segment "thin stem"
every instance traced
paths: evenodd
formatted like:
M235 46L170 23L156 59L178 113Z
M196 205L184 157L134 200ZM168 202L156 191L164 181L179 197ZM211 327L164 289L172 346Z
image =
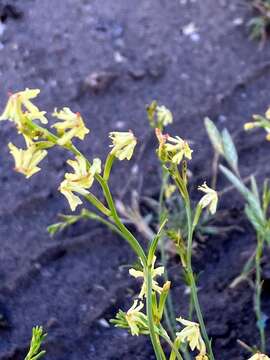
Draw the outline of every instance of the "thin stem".
M177 347L172 341L165 330L161 324L161 335L170 346L172 350L172 353L174 353L174 359L175 357L179 360L183 360L183 358L177 348ZM171 358L173 358L172 355Z
M127 240L123 233L112 223L109 221L108 221L99 215L93 212L89 212L83 216L86 218L97 221L105 225L111 230L119 235L126 240Z
M111 211L107 208L91 193L84 195L84 198L106 216L110 217L111 213Z
M261 344L260 349L263 354L265 351L265 329L263 316L261 306L261 296L262 288L261 267L261 259L263 251L263 239L261 235L257 234L257 243L255 259L256 278L255 283L254 305L255 312L257 320L257 327L259 328L260 336L260 342Z
M165 321L171 336L174 338L175 336L176 323L175 320L175 314L172 301L171 295L169 292L167 299L167 301L165 305L164 313L165 317ZM161 225L163 219L164 205L164 194L167 183L168 185L169 173L162 168L162 181L161 188L159 196L159 211L158 209L159 215L159 225ZM163 235L160 240L160 245L161 261L164 267L164 278L165 282L168 281L167 262L167 260L165 250L165 239Z
M100 175L96 174L96 178L100 184L102 188L107 202L110 210L111 210L111 216L114 220L115 224L123 234L126 239L136 254L142 261L145 267L147 263L147 259L143 249L137 240L121 221L117 213L111 193L107 183Z
M166 357L162 349L158 338L155 330L155 326L153 314L152 303L152 264L148 264L146 267L146 272L147 282L146 280L147 287L146 306L148 322L148 326L150 334L150 336L152 344L156 357L157 360L166 360Z
M213 354L210 340L207 333L206 328L201 310L198 297L197 288L192 267L192 252L193 232L192 219L190 203L189 197L185 199L187 219L188 223L188 235L187 258L187 268L186 270L188 275L191 293L193 303L196 313L200 326L202 334L206 344L207 350L209 354L210 360L214 360L215 359Z

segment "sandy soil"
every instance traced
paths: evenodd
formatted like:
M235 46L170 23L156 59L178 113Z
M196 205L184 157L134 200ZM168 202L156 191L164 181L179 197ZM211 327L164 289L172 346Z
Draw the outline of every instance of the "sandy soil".
M269 175L268 156L270 145L264 142L263 134L248 135L241 130L243 124L254 113L263 113L269 104L270 76L270 44L261 51L257 43L249 40L244 22L252 15L245 1L207 0L202 1L156 0L119 1L76 0L23 0L17 1L1 1L0 14L4 27L0 27L0 103L3 107L9 92L29 87L42 89L39 105L49 111L64 105L81 112L92 132L88 139L78 146L91 157L98 156L104 159L109 146L108 131L132 129L143 144L149 132L144 106L154 98L173 110L175 122L170 131L193 141L194 157L192 163L193 185L209 178L212 152L203 127L203 117L210 116L220 128L227 127L233 134L240 153L242 174L247 175L256 170L259 180ZM119 307L127 308L137 287L127 275L126 266L134 261L132 254L120 239L101 227L91 223L80 223L53 239L48 236L45 227L54 222L59 212L70 213L67 204L57 190L66 168L67 154L58 149L53 150L42 166L43 171L28 181L12 171L13 163L6 146L9 140L18 143L13 127L6 123L1 123L0 186L1 191L0 214L0 339L0 359L22 359L33 325L42 324L49 333L46 346L48 359L154 359L148 339L131 337L121 330L104 326L104 320L112 318ZM245 283L236 290L229 290L228 285L253 249L255 238L242 213L243 203L235 193L220 203L231 214L227 222L243 226L244 232L232 232L225 238L215 237L199 245L195 260L196 269L203 272L200 278L200 295L214 349L219 360L244 359L246 355L236 342L237 337L253 345L257 340L254 316L252 310L252 292ZM130 188L136 188L142 183L142 194L155 194L159 185L158 166L154 153L155 143L152 137L147 143L143 157L117 166L112 181L115 196L125 196L128 202ZM173 259L171 275L174 282L174 300L183 316L185 312L185 299ZM269 286L270 274L265 264L264 311L270 313ZM184 35L183 28L193 21L198 29L196 37ZM139 169L128 189L126 174L135 167ZM220 176L219 189L227 183Z

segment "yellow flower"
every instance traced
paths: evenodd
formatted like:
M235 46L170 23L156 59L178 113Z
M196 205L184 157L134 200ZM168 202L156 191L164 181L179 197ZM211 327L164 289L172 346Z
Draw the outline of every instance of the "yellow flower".
M173 123L173 116L170 110L168 109L164 106L157 106L156 108L157 120L158 124L163 126L164 127L172 123Z
M135 300L132 306L127 312L125 318L126 316L126 319L131 331L131 333L134 337L134 335L138 336L140 331L139 326L140 324L144 325L144 322L142 322L143 318L145 321L145 314L139 312L143 309L144 305L141 301L138 305L138 300Z
M52 115L63 122L58 122L51 126L56 128L58 133L62 137L58 140L58 144L63 146L67 143L74 137L76 137L82 140L84 139L85 135L89 133L89 129L87 129L81 116L80 113L74 113L67 107L65 107L57 113L57 108Z
M205 194L198 203L204 208L209 206L209 210L211 214L214 214L216 212L218 200L218 196L216 191L207 186L206 182L204 182L204 184L198 187L198 191L199 190L205 193Z
M23 174L28 178L39 171L40 171L40 168L36 165L38 165L40 161L42 161L47 154L47 150L37 150L35 146L35 145L30 146L29 148L25 150L17 148L16 146L11 143L8 144L10 151L10 152L14 158L15 162L15 171L19 172Z
M202 354L200 354L196 356L195 359L196 360L209 360L208 356L204 354L205 355Z
M248 359L249 360L270 360L270 359L267 355L257 352L259 353L254 354L253 356Z
M15 122L20 130L26 118L30 120L39 120L45 124L48 122L45 116L46 112L39 110L30 100L37 97L40 91L39 89L24 89L26 90L13 94L11 94L8 101L5 109L3 113L0 117L0 120L9 120Z
M109 146L113 147L110 153L116 157L120 160L124 160L125 159L130 160L133 154L134 149L137 143L137 140L132 131L128 131L130 132L112 132L108 135L112 140L113 144Z
M168 184L165 188L165 198L167 199L171 198L172 194L175 192L176 188L176 186L172 184Z
M177 338L182 342L188 342L190 347L192 351L196 348L199 352L201 356L206 354L206 347L201 335L200 330L199 324L197 323L186 320L180 317L180 318L175 319L185 326L184 329L177 333L176 334Z
M265 116L267 120L270 120L270 108L267 108L269 109L265 112Z
M77 193L81 195L85 195L89 194L88 189L92 186L94 179L95 174L101 172L101 163L100 159L94 159L92 166L88 170L86 160L82 157L77 155L76 160L68 160L67 163L74 169L74 173L65 173L65 179L60 185L59 191L66 197L68 201L72 211L74 211L78 205L82 203L81 199L72 192Z
M164 272L164 268L163 266L156 268L154 268L156 257L154 256L153 260L151 273L152 277L152 289L157 292L160 293L161 293L163 288L159 286L157 281L155 279L156 276L161 276ZM141 299L142 299L144 295L145 295L147 290L146 279L146 275L145 271L134 270L133 268L129 270L129 274L134 277L137 278L143 278L143 284L140 293L138 297Z
M244 124L244 130L247 131L253 129L258 126L256 123L257 122L248 122Z
M187 158L187 159L191 160L192 156L192 152L193 152L186 141L177 136L174 138L170 136L167 133L166 135L162 134L161 130L160 129L156 129L156 135L159 141L159 147L158 152L159 158L163 161L169 161L173 163L174 164L178 164L182 161L183 157Z

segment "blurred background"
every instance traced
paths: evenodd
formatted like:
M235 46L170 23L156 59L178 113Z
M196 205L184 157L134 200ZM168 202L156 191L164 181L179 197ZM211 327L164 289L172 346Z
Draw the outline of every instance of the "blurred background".
M84 142L76 143L90 158L99 157L104 161L109 149L108 132L115 130L120 131L133 130L139 141L137 153L132 161L118 163L114 169L111 184L115 196L129 202L131 189L138 189L143 196L157 193L159 185L158 165L155 156L156 141L149 131L145 108L153 99L171 109L174 115L174 123L167 131L191 141L194 150L191 168L194 176L194 184L210 177L213 154L203 126L203 117L210 116L219 128L226 127L232 132L239 150L243 175L256 171L262 178L269 174L268 157L269 145L263 142L263 135L245 135L242 126L255 113L263 113L269 104L270 47L267 41L262 48L259 42L250 39L246 24L253 14L247 1L207 0L102 0L29 0L7 1L1 0L0 7L0 104L3 110L9 92L16 92L27 87L42 89L37 104L49 113L56 107L68 106L74 111L80 111L91 131ZM57 220L57 213L71 213L67 203L57 189L67 168L68 153L55 148L43 162L41 172L28 180L13 171L13 160L8 152L8 141L21 144L11 123L2 121L0 131L0 330L0 359L21 359L26 349L33 325L43 325L49 334L47 341L47 359L154 359L147 339L131 337L123 331L110 327L108 321L120 307L127 309L134 291L134 281L127 276L126 266L134 261L128 247L117 237L97 224L82 222L53 238L49 237L46 227ZM209 285L208 291L219 291L219 298L212 304L202 295L211 336L214 336L214 345L222 354L218 359L242 359L241 353L234 340L244 334L253 337L251 322L255 320L245 310L251 306L251 295L242 296L244 288L237 292L225 292L226 284L224 280L227 269L235 266L234 273L238 271L237 256L244 249L243 234L233 234L226 241L217 239L207 265L203 260L205 247L197 260L202 266ZM223 206L233 208L242 206L238 198L231 195L222 201ZM231 310L229 321L223 311L238 301L238 307ZM225 261L224 254L231 254L231 264ZM222 270L213 274L220 264ZM235 244L240 245L235 255Z

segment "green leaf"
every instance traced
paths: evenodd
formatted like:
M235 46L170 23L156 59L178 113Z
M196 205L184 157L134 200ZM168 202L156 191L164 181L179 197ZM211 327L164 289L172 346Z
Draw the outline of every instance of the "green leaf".
M163 229L168 220L166 219L165 219L160 226L158 233L156 235L153 239L150 245L148 256L148 263L151 264L152 264L153 259L155 254L158 243L159 240L162 234Z
M45 353L44 349L40 351L40 348L47 334L43 332L43 328L38 326L32 329L32 337L29 351L26 357L25 356L25 360L37 360L41 358Z
M250 212L251 210L256 216L259 220L260 224L263 225L265 221L265 219L260 203L257 199L257 198L243 183L243 182L228 169L220 164L219 168L227 178L236 188L242 195L248 204L250 208Z
M227 161L232 169L238 174L239 173L238 168L238 154L231 136L227 129L224 129L222 132L222 139L224 152L224 156Z
M91 212L86 209L82 208L81 213L77 215L71 215L59 214L60 219L62 220L47 227L47 231L49 232L51 236L55 235L56 233L64 230L65 228L74 224L80 220L82 219L93 218L93 216Z
M216 152L217 152L221 155L224 155L223 143L221 135L219 131L213 122L213 121L206 117L204 120L204 122L207 133L212 145Z
M253 174L251 177L251 189L254 195L257 199L260 204L260 197L258 188L256 180Z
M258 233L262 233L264 231L263 229L263 225L260 220L257 216L256 214L249 205L246 205L245 208L245 213L248 219L251 223L255 229Z

